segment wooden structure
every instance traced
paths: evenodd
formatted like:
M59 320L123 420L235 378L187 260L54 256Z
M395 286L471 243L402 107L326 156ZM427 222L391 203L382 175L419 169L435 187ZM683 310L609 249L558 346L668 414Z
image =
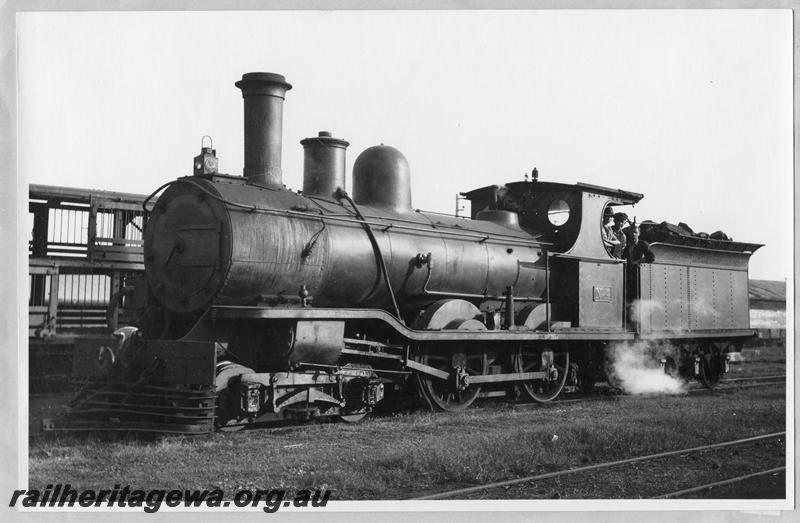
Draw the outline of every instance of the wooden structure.
M46 338L62 334L76 334L107 329L106 311L112 297L143 270L142 233L145 218L142 208L143 195L39 185L30 185L29 211L32 223L29 251L30 294L29 303L29 333L31 337Z
M76 336L108 332L111 325L125 324L125 300L121 299L119 308L109 311L109 305L116 295L144 271L142 235L146 218L142 208L144 195L32 184L29 189L29 212L30 234L28 246L29 258L29 335L31 384L34 389L37 383L54 376L67 376L71 367L71 349Z

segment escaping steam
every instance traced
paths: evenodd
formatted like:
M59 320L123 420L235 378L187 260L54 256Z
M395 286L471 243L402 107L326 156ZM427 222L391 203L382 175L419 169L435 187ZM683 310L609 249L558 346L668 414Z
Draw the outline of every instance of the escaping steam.
M606 356L607 360L606 372L611 384L630 394L640 394L655 393L678 394L685 391L687 385L682 379L666 374L660 364L661 358L670 358L673 364L680 360L678 348L664 343L639 341L635 343L620 343L609 346ZM654 329L663 334L679 336L688 331L690 318L713 318L719 315L713 303L709 304L700 296L690 302L691 313L682 319L684 326L673 314L669 328L664 327L667 306L670 311L683 310L680 306L682 302L678 299L672 302L661 300L634 300L629 309L630 319L633 324L645 330Z
M654 349L648 344L643 342L635 343L620 343L611 345L607 351L607 372L610 376L610 381L625 392L631 394L663 393L668 394L679 394L685 391L685 383L681 380L664 373L659 364L659 359L655 358Z
M637 299L632 302L629 309L630 322L646 329L653 329L678 335L684 333L693 326L697 328L697 323L708 324L717 321L720 315L714 304L708 302L702 297L694 297L689 303L686 309L686 301L679 297L671 300L662 299L658 300ZM669 325L664 324L668 317Z
M635 324L641 324L644 320L648 319L653 315L659 314L663 312L663 306L660 302L653 300L645 300L637 299L632 302L630 308L630 320Z

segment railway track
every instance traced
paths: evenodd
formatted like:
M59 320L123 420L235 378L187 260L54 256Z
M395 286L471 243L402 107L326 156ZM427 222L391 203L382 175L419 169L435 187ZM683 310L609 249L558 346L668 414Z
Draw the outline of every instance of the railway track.
M749 381L758 381L765 380L763 381L774 380L785 380L786 376L784 373L780 375L756 376L737 378L730 378L722 379L719 383L731 383Z
M429 495L411 498L417 500L460 499L459 496L530 483L562 477L567 475L587 473L594 471L660 459L673 456L699 453L724 448L745 445L772 439L785 438L786 432L778 432L741 439L727 441L706 445L669 451L620 460L606 462L541 474L473 486L459 489L444 491ZM675 498L679 496L768 474L785 471L785 467L776 467L712 483L708 483L659 495L654 498Z
M705 391L709 392L718 391L723 391L747 388L761 387L779 385L785 385L786 381L786 375L771 375L769 376L759 376L736 378L723 379L715 389L710 390L699 386L691 389L693 391Z
M630 395L608 388L602 388L601 394L596 391L589 395L582 395L578 393L569 393L553 401L545 403L527 402L516 402L510 403L511 408L520 409L556 407L574 403L601 401L617 401L632 398L641 397L641 395ZM698 385L687 388L683 394L708 394L718 392L732 392L739 389L779 385L785 384L786 375L768 375L721 380L720 385L713 389L707 389ZM31 401L29 407L36 405L40 411L50 398L54 398L54 402L64 404L70 395L65 393L30 393L29 397ZM256 429L263 430L274 427L282 427L296 425L300 426L304 423L296 423L283 422L273 422L252 427ZM655 398L667 396L669 394L657 393L646 395ZM31 435L39 436L39 431L32 427ZM47 415L51 417L57 414L51 412ZM503 401L499 397L497 401Z
M710 483L680 490L654 497L654 499L671 499L678 498L687 494L691 494L714 488L728 485L755 478L786 471L786 467L782 466L757 472L738 476L724 480Z
M295 453L319 453L333 445L331 435L361 434L355 430L366 430L371 450L375 442L388 449L395 449L387 455L393 460L397 458L398 442L435 442L452 431L463 430L466 434L475 429L483 431L498 410L507 410L498 414L497 420L503 424L498 430L486 431L488 442L497 435L501 444L496 447L514 446L514 442L531 443L531 453L534 447L546 447L540 457L530 458L531 454L524 448L518 454L499 452L490 463L498 465L460 467L455 465L445 469L446 474L438 478L435 467L428 468L428 459L418 460L409 481L398 487L393 498L425 494L435 494L437 490L468 486L493 480L546 472L551 473L571 467L601 464L597 462L675 449L684 454L689 446L751 435L739 429L726 429L723 436L715 431L728 419L763 432L783 430L783 421L762 425L753 423L751 416L725 417L706 423L706 418L696 416L698 430L691 433L700 440L689 440L674 431L670 431L670 438L660 443L643 445L630 443L628 422L640 420L625 403L558 408L559 402L551 403L557 410L549 410L547 405L540 411L524 411L514 414L510 403L506 402L501 409L496 409L489 403L461 420L461 416L433 416L427 413L413 413L397 419L378 419L364 427L341 429L335 426L317 427L295 424L267 427L263 426L251 434L225 435L207 441L216 448L226 448L230 445L250 445L257 441L270 441L289 449L287 463L291 462ZM722 491L734 488L743 493L751 485L763 484L773 492L779 492L775 482L784 481L785 475L777 465L784 465L785 440L774 439L733 450L722 450L693 456L666 458L648 463L600 467L594 472L562 471L563 478L518 485L505 490L478 492L464 498L553 499L559 497L575 499L588 497L619 498L655 497L668 498L709 495L692 492L743 481ZM751 411L735 411L769 417L770 400L782 401L783 387L773 385L768 395L731 388L730 392L701 397L698 402L689 398L663 400L646 398L635 403L639 412L661 407L666 413L662 416L654 412L654 427L663 422L675 420L675 410L683 401L715 413L714 406L706 407L707 399L716 404L729 406L749 397L756 397ZM567 430L532 427L520 433L520 438L508 439L504 428L525 424L535 425L537 421L544 427L578 414L580 420L595 418L600 411L608 415L609 425L590 425L599 432L607 431L612 434L596 438L582 426L580 431ZM32 448L92 448L95 444L94 438L70 437L60 441L37 443ZM783 378L765 375L736 380L722 386L744 385ZM460 447L448 447L446 443L442 452L456 456L489 451L476 446L465 454ZM187 439L176 447L176 453L197 448L196 444ZM755 474L778 473L778 477L747 480ZM599 399L627 401L636 397L618 395ZM584 438L583 447L564 444L575 442L572 436ZM559 439L549 451L550 436L558 433ZM613 430L625 430L625 437L617 437ZM642 437L658 433L648 430L641 433ZM291 450L298 445L305 445L301 451ZM516 454L517 460L503 459ZM407 466L400 455L401 468ZM659 475L669 481L658 480ZM634 436L640 430L634 427Z
M708 389L700 385L691 384L680 393L660 393L656 392L636 395L627 394L622 391L608 387L604 387L588 395L582 395L576 392L563 395L558 399L547 403L526 402L513 404L513 408L536 408L545 406L557 406L574 403L597 401L611 401L624 400L630 398L650 397L654 398L684 394L710 394L723 392L728 393L741 389L780 385L785 385L786 375L776 375L774 376L760 376L722 380L718 386L713 389Z

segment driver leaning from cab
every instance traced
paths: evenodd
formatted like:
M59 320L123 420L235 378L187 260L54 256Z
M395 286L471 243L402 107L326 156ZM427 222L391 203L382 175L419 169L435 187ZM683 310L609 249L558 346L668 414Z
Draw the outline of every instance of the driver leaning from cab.
M631 267L644 263L654 263L655 256L647 242L640 239L640 231L637 224L633 223L630 228L630 243L627 244L623 253L623 257L627 262L628 266Z

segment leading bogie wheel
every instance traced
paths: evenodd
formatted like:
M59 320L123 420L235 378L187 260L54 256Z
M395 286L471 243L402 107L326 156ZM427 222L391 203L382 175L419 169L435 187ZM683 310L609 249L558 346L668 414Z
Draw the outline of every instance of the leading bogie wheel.
M235 381L240 379L243 374L253 373L252 369L228 360L220 360L216 366L216 383L217 403L215 419L215 425L217 429L222 432L235 432L244 428L247 424L247 420L241 419L237 416L238 407L237 403L239 399L237 395L232 393L230 385Z

